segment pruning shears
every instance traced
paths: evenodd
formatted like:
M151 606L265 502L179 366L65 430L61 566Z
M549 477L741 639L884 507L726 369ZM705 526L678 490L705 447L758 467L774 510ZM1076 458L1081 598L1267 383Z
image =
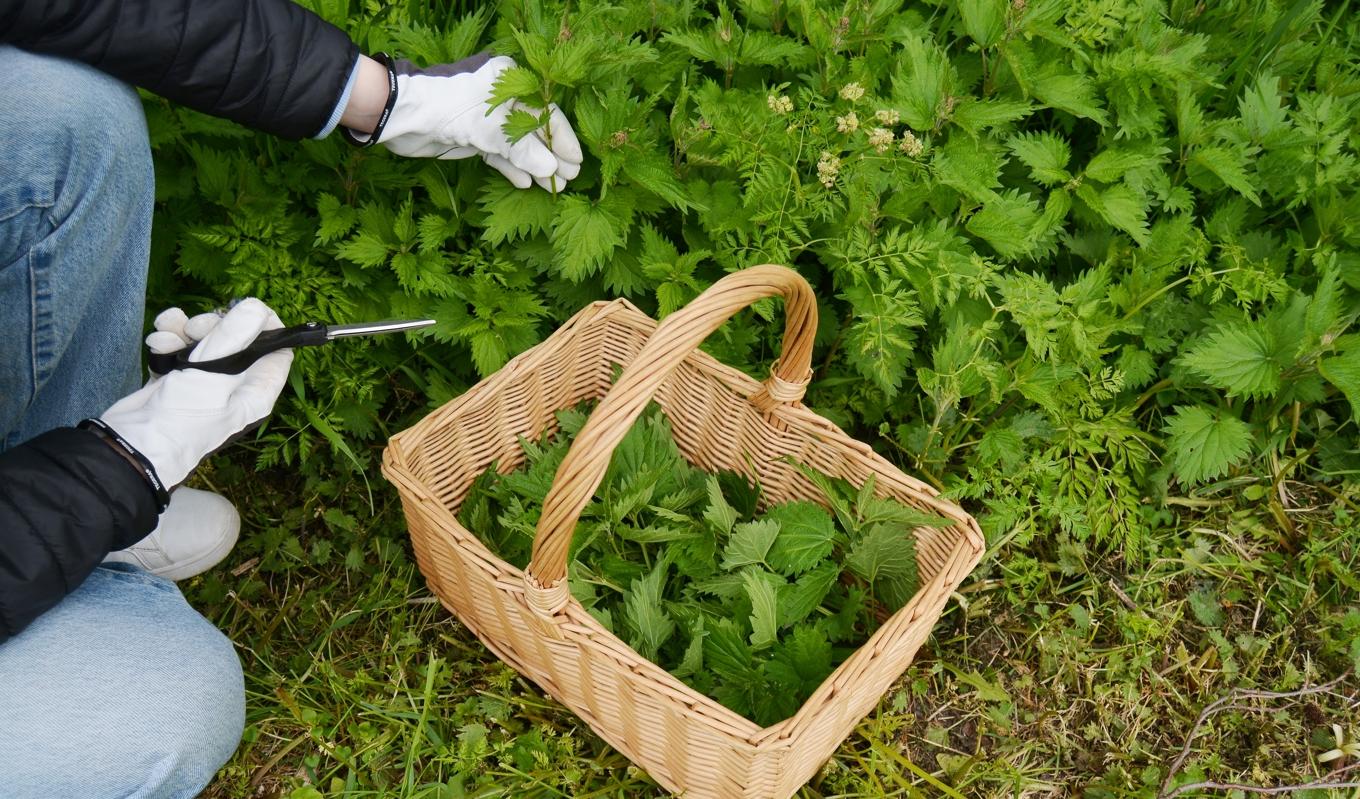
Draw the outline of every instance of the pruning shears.
M193 369L222 374L239 374L263 356L280 349L321 345L340 338L398 332L418 329L434 325L436 320L391 320L367 323L332 325L313 322L262 332L243 350L221 358L203 361L188 361L193 348L189 347L170 353L151 353L148 358L151 371L157 374L165 374L174 370Z

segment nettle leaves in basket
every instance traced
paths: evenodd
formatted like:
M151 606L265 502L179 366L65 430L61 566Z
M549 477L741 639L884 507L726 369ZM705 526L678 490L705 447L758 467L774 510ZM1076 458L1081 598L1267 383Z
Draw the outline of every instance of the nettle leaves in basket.
M594 500L584 509L573 540L569 577L573 596L602 624L638 651L699 690L760 724L771 724L793 713L840 662L866 640L881 621L911 598L918 586L914 530L948 521L878 496L873 479L857 487L797 464L823 501L764 502L761 487L734 473L708 474L688 464L676 447L668 419L653 405L620 443ZM559 431L537 442L521 441L525 462L507 475L490 469L476 481L461 511L462 522L502 557L522 568L528 561L535 525L555 472L587 414L580 408L559 414Z

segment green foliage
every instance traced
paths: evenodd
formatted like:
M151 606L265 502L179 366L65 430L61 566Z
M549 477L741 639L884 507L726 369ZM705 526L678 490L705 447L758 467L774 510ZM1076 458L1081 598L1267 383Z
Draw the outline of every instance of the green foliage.
M516 190L480 161L411 160L330 140L287 144L153 100L148 102L160 202L152 254L151 305L212 306L229 296L260 295L288 321L430 316L439 323L428 331L298 353L304 395L291 390L253 446L258 465L298 469L313 493L375 472L384 439L536 344L589 301L623 296L657 317L674 311L726 273L762 262L791 264L814 285L821 317L808 405L976 513L988 538L1040 563L1075 545L1133 562L1175 555L1153 535L1198 502L1260 503L1285 520L1289 493L1227 491L1231 485L1307 482L1337 493L1360 468L1360 348L1355 327L1360 299L1360 154L1357 150L1360 21L1326 5L945 0L856 4L527 0L483 8L318 0L314 6L369 51L388 51L427 64L490 49L518 59L496 90L532 109L559 103L578 131L587 155L582 173L561 193ZM777 304L740 314L704 346L718 358L762 378L782 334ZM791 566L818 551L811 537L806 552L766 551L765 564ZM516 136L543 120L529 112L511 123ZM340 530L335 549L349 551L353 535Z
M593 616L637 651L737 711L766 726L791 714L849 653L873 632L880 618L906 604L918 589L914 528L944 521L875 495L873 479L859 488L808 470L804 472L823 493L831 511L809 500L780 503L760 513L761 492L737 474L706 475L685 462L675 445L666 416L653 407L621 441L595 500L584 509L574 535L569 573L573 594ZM580 411L567 411L560 428L569 434L523 444L525 462L521 469L501 475L494 466L477 479L460 512L464 524L515 565L526 566L542 501L579 425Z
M808 797L1050 792L1074 785L1093 797L1150 797L1203 708L1239 688L1294 690L1360 667L1357 529L1360 403L1359 20L1346 3L1072 0L574 2L436 3L308 0L368 51L442 64L487 48L516 57L522 68L500 88L533 109L559 103L585 146L584 171L562 194L516 190L480 161L412 161L331 141L284 143L150 99L146 104L158 174L150 307L209 308L232 296L259 294L289 322L434 316L433 330L298 352L294 383L262 433L208 466L205 479L242 508L243 532L231 564L184 586L192 601L239 644L250 698L245 742L208 797L307 796L661 796L660 790L565 711L530 690L434 602L410 559L396 494L375 476L385 440L545 337L589 301L622 296L660 318L730 271L769 260L794 266L815 287L821 319L807 405L977 515L990 552L909 671L802 795ZM609 536L596 542L675 553L660 586L662 622L644 624L680 676L715 675L736 707L767 697L770 682L805 696L845 648L839 636L864 603L841 587L842 552L774 586L776 638L769 642L768 586L721 566L732 530L755 519L749 488L720 475L717 486L611 475ZM1199 734L1175 784L1203 779L1274 787L1325 778L1332 723L1353 717L1353 707L1315 693L1305 707L1227 711ZM598 585L576 565L572 585L626 639L657 609L646 598L659 558ZM705 348L759 378L779 351L780 307L766 302L719 329ZM739 603L741 610L710 625L669 600L682 572L705 572L703 601ZM552 459L536 457L505 483L540 497L553 477ZM630 514L699 507L708 539L677 522L637 526ZM791 568L818 550L811 530L804 549L769 545L760 561ZM505 545L523 545L533 528L513 507L497 511ZM477 529L493 529L491 502L467 508ZM833 502L837 529L872 524ZM889 579L862 544L861 571ZM620 597L638 585L632 620Z
M1243 459L1250 449L1251 429L1239 419L1201 407L1181 407L1168 419L1167 430L1174 458L1172 465L1177 477L1192 484L1221 476Z

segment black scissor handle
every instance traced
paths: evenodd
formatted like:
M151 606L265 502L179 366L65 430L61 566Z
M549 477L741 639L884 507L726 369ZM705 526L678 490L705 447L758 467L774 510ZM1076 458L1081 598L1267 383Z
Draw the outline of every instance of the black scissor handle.
M262 332L243 350L221 358L204 361L190 361L189 356L193 349L189 347L170 353L151 353L148 358L149 367L153 373L162 375L175 370L192 369L222 374L240 374L266 354L282 349L325 344L328 340L326 327L318 322L309 322L305 324Z

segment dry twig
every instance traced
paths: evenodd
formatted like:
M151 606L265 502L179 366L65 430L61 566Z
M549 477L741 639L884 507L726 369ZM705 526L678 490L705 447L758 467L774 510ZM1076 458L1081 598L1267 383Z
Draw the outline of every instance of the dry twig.
M1265 795L1275 795L1308 789L1335 789L1360 787L1360 782L1317 781L1304 784L1270 787L1208 781L1187 784L1171 789L1170 784L1189 756L1194 742L1209 718L1218 713L1229 710L1255 711L1263 708L1239 703L1243 700L1271 700L1280 699L1297 700L1302 697L1323 694L1343 696L1349 701L1356 701L1353 695L1347 696L1334 690L1352 675L1348 671L1325 684L1284 692L1253 690L1238 690L1206 706L1197 719L1180 753L1171 766L1159 792L1159 799L1169 799L1193 790L1236 790ZM1360 762L1332 772L1329 778L1333 780L1347 773L1360 769Z

